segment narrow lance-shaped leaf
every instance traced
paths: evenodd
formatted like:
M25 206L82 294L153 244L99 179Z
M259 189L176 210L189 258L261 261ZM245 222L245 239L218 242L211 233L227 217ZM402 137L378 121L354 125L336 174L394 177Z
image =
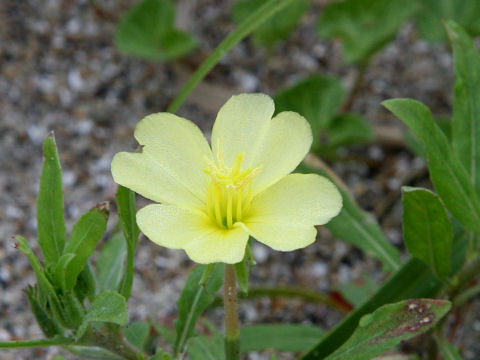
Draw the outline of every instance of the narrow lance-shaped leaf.
M204 286L199 284L200 280L205 269L205 266L198 266L191 272L188 278L178 301L178 318L175 322L176 334L174 349L176 355L183 352L186 342L194 333L194 327L198 318L214 299L215 295L222 285L223 281L224 267L222 263L217 265L211 276Z
M453 103L452 140L453 148L469 175L471 183L473 184L477 194L480 194L480 54L472 40L461 27L452 21L447 21L446 26L449 37L452 44L454 54L455 76L454 98Z
M389 243L382 233L379 226L374 219L359 208L349 194L339 186L337 186L343 198L343 206L341 212L325 226L331 231L334 236L354 245L365 251L368 255L373 256L381 261L387 270L396 270L400 268L401 264L400 258L398 250ZM312 169L302 164L295 170L298 172L308 172L306 173L316 172L324 176L328 177L331 181L336 182L325 172Z
M394 304L384 305L371 314L365 315L360 321L358 327L348 341L341 346L338 350L326 358L326 360L338 360L342 359L357 360L370 359L394 347L400 343L425 332L434 326L449 310L451 306L451 302L444 300L422 299L414 299L399 302Z
M467 228L480 233L480 203L470 180L467 172L461 162L451 148L445 135L434 121L428 108L420 102L408 99L396 99L383 102L382 104L410 127L415 134L425 145L429 162L430 176L437 192L455 218Z
M98 288L100 292L107 290L115 290L118 288L122 276L127 249L126 242L123 234L118 234L105 244L103 246L98 257L96 269L97 271L97 278Z
M106 291L99 294L90 305L76 334L77 338L81 338L85 333L88 328L88 325L93 322L111 322L122 326L126 325L128 321L127 304L125 298L116 292L110 291Z
M75 257L68 263L65 278L66 290L72 290L75 285L78 276L86 264L88 259L94 251L97 243L105 232L109 213L108 203L102 203L81 216L79 220L74 225L68 242L63 253L68 254L68 253L75 254Z
M411 258L393 275L363 304L355 309L350 313L314 347L300 359L305 360L312 360L323 359L340 347L350 336L356 328L361 317L366 314L373 312L379 307L386 304L406 299L429 297L435 297L443 286L443 282L437 278L426 264L416 258ZM463 263L463 258L462 249L465 245L465 241L461 240L455 241L452 253L452 269L458 269Z
M116 197L121 226L124 234L127 246L127 258L126 269L120 285L119 292L127 299L129 298L133 281L134 263L134 259L139 233L140 232L136 221L136 214L135 193L128 188L118 185Z
M240 352L245 353L253 351L262 351L272 349L283 351L296 352L307 350L319 341L326 333L319 328L309 325L272 324L271 324L267 325L260 325L246 326L241 328L240 337Z
M451 265L450 261L453 236L452 227L446 210L439 197L427 189L403 187L402 192L403 216L403 238L408 251L411 255L427 263L439 278L444 279L450 274L451 269Z
M43 146L43 150L44 162L40 182L39 193L37 201L37 213L38 241L45 258L47 264L55 263L60 257L64 248L66 240L64 214L64 209L61 168L53 131L45 140Z

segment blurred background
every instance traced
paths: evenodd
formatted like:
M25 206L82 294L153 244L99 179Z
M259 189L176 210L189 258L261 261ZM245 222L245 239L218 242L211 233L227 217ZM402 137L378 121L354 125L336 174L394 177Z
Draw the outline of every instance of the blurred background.
M101 201L113 201L116 188L110 173L110 162L115 152L135 149L133 130L137 122L150 113L165 111L188 78L212 51L235 27L252 5L238 5L239 1L202 0L179 0L164 8L160 28L167 27L170 35L161 38L158 49L150 49L148 36L156 36L155 23L125 24L126 15L139 0L1 0L0 5L0 340L40 338L42 333L35 323L22 289L34 282L34 275L26 258L12 247L14 234L23 234L36 250L36 198L42 161L42 142L50 131L54 131L62 162L67 231L81 214ZM402 184L430 186L425 165L414 139L404 134L403 125L380 106L380 102L388 98L409 97L422 101L440 118L450 116L453 84L452 55L437 23L428 27L433 20L416 10L402 17L385 38L362 54L351 49L364 40L351 37L350 51L339 32L328 31L332 24L324 16L329 0L304 1L294 19L279 32L265 30L244 40L225 56L177 112L199 125L208 137L218 109L231 95L243 92L263 92L273 96L314 75L333 77L344 90L339 107L332 113L355 113L368 135L360 140L335 143L332 139L335 130L322 129L329 145L325 160L348 187L362 208L372 214L379 222L390 243L402 250L400 191ZM320 228L317 242L307 248L289 253L275 252L257 243L252 247L257 264L251 276L252 285L293 285L319 291L353 306L343 289L353 284L363 285L363 294L370 293L385 276L378 262L347 243L335 240L325 228ZM176 301L188 273L194 265L182 252L159 247L142 237L137 251L135 280L129 307L132 320L153 319L170 326L176 315ZM343 313L326 305L294 299L260 298L243 302L240 307L241 322L245 324L277 322L310 323L328 329L341 319ZM465 356L474 360L480 337L480 318L465 318L464 333L456 333L471 351ZM59 349L1 351L0 359L49 359L61 350ZM221 312L212 309L207 316L216 322L221 320ZM111 233L117 222L113 205L109 228ZM418 10L432 2L413 1ZM390 17L377 16L379 22L389 23ZM267 355L257 354L251 359L265 359ZM148 203L139 197L138 206ZM472 306L480 311L478 299Z

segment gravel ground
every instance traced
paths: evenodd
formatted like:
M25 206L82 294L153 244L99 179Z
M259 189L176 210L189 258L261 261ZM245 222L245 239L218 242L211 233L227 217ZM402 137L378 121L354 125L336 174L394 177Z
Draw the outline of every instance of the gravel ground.
M62 163L67 224L68 230L78 216L100 201L114 199L115 187L109 171L111 158L116 151L134 149L133 130L137 122L147 114L164 110L188 76L206 56L234 27L228 14L232 1L178 1L178 25L196 35L200 43L199 51L177 63L152 63L119 55L112 43L117 18L135 1L131 0L99 0L96 11L87 0L3 0L0 4L0 154L0 282L0 340L40 338L41 333L29 311L23 289L34 282L34 276L26 258L12 247L12 234L23 234L37 251L35 202L41 165L41 143L50 130L54 129ZM316 35L313 26L322 1L317 1L313 12L304 18L301 25L289 39L269 52L255 46L247 39L227 55L181 109L179 114L195 121L208 135L218 107L233 93L259 91L271 94L305 76L316 72L340 75L346 87L351 88L357 70L342 63L340 44L323 42ZM402 130L401 124L379 107L382 100L395 97L413 97L426 103L438 115L448 115L451 103L452 75L452 58L445 46L433 46L417 39L414 27L409 24L402 29L396 40L377 56L365 75L365 81L353 108L376 126L389 126L394 130ZM334 285L368 274L378 281L382 279L379 264L348 245L332 239L326 230L320 228L319 241L306 249L289 253L274 252L258 243L253 248L258 264L251 280L253 284L274 285L294 284L325 292ZM396 196L407 175L423 169L423 163L404 150L385 144L343 150L343 160L331 165L348 185L364 208L380 216L385 232L393 244L401 247L400 208ZM142 238L139 243L134 286L129 306L131 321L150 317L170 324L176 313L175 302L192 264L182 252L161 248ZM242 303L241 310L242 323L278 322L313 323L326 329L340 320L340 314L325 307L292 300L261 300ZM471 350L464 355L473 360L480 341L480 319L469 316L461 335L462 344ZM49 359L60 350L54 349L2 351L0 359ZM117 220L113 213L109 225L110 234ZM210 311L211 319L221 319L219 311ZM480 306L477 300L470 310L473 315ZM251 359L266 359L266 355L252 355ZM139 199L140 207L147 203Z

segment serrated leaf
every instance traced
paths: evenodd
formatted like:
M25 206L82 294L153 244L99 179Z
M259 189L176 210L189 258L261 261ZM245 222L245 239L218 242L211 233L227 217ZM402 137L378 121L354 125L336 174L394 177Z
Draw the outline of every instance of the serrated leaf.
M62 254L66 241L63 195L61 167L53 132L45 140L43 146L43 151L44 161L40 181L39 194L37 200L37 214L38 242L45 258L46 264L54 264Z
M331 3L326 7L317 24L317 28L320 35L327 38L339 38L344 46L344 55L347 62L352 63L364 63L376 52L382 48L393 39L400 26L413 14L416 8L414 0L344 0Z
M127 246L127 261L124 275L121 281L119 293L120 292L127 300L130 296L131 289L133 282L134 262L134 258L138 240L139 233L140 231L136 222L136 212L135 193L129 189L119 185L117 189L116 199L120 222Z
M77 338L82 338L90 323L95 322L108 322L117 324L122 326L126 325L128 321L127 304L125 298L117 292L111 291L106 291L99 294L90 305L76 334Z
M240 339L240 351L243 353L254 351L262 351L270 349L280 350L278 351L297 352L304 351L310 348L317 343L325 335L324 331L317 327L306 325L295 325L273 324L261 325L246 326L241 328Z
M126 240L122 234L116 234L113 238L102 246L96 265L98 289L99 293L106 290L117 290L121 280L127 251Z
M147 342L150 332L150 325L145 322L135 322L128 325L128 326L124 331L124 335L127 340L133 345L139 349L143 350Z
M109 213L108 203L102 203L82 215L78 221L74 225L68 242L64 250L64 254L75 254L75 256L68 264L66 268L66 276L65 278L66 290L73 290L78 276L86 264L88 259L93 253L97 243L103 235L105 231Z
M450 274L451 268L451 256L453 236L452 227L446 209L438 196L427 189L403 187L402 192L403 218L403 238L408 251L411 255L427 263L435 274L441 279L445 279Z
M429 161L430 176L437 192L455 218L467 228L480 233L480 204L467 172L458 158L451 148L445 135L434 121L428 108L420 102L408 99L385 100L382 104L410 127L419 139L424 143Z
M429 41L434 42L447 41L447 36L442 21L449 19L453 20L465 28L472 35L480 34L480 24L478 20L480 16L480 2L477 0L417 0L420 6L415 18L416 24L421 37Z
M253 32L254 40L259 43L266 46L271 46L287 37L295 28L300 20L300 19L309 6L309 0L296 0L278 12L267 20ZM233 7L233 18L235 22L240 23L261 6L269 0L237 0Z
M389 243L382 233L380 227L373 217L361 210L356 204L352 198L341 186L337 186L343 198L343 206L341 212L333 219L329 223L325 225L334 236L358 247L364 251L369 255L379 259L387 270L395 270L399 269L401 265L400 256L398 250ZM309 173L316 172L334 182L330 175L323 171L315 170L302 164L296 170L296 172L304 172Z
M185 345L188 340L194 333L195 324L198 318L214 299L215 295L223 284L223 280L224 268L223 264L217 264L215 269L210 278L203 287L199 283L206 266L197 266L190 274L187 280L177 303L178 307L178 318L175 322L176 334L176 338L174 347L175 355L183 352Z
M451 306L451 302L444 300L420 299L402 301L394 304L385 305L379 308L372 313L364 316L360 321L358 327L348 341L342 345L339 349L325 359L327 360L338 360L342 359L357 360L370 359L392 348L400 343L425 332L434 326L449 310Z
M320 145L320 135L321 131L328 127L343 101L345 95L345 91L339 79L335 77L327 77L319 75L315 75L302 80L293 86L283 90L277 93L274 98L277 112L286 111L294 111L305 117L312 127L312 131L314 135L313 146L314 149Z
M462 28L452 21L448 21L445 23L452 45L454 54L455 76L452 128L452 145L455 152L467 171L471 182L473 184L477 194L480 194L480 55L475 44ZM478 4L478 16L480 16L480 1Z
M127 54L151 60L170 60L181 56L189 52L195 48L197 44L196 40L189 34L174 28L175 10L173 4L168 0L144 0L131 8L123 18L117 29L115 37L115 44L120 51Z

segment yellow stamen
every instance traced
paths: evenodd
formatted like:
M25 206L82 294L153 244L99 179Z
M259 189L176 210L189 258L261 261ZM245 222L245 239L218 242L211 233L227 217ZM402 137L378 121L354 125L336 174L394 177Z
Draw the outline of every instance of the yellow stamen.
M252 188L251 184L254 178L261 168L248 169L242 170L242 164L246 154L242 152L236 155L231 168L225 166L224 160L222 152L221 142L219 140L218 144L217 163L209 159L206 159L208 167L203 170L211 177L207 205L207 215L220 227L226 229L232 228L236 222L242 221L242 218L250 206L252 199Z

